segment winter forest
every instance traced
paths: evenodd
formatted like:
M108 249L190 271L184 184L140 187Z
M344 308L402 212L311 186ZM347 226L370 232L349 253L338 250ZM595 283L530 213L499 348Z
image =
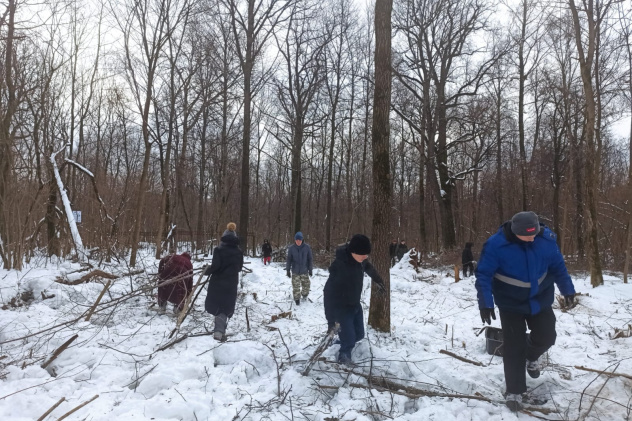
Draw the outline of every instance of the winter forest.
M632 354L623 340L632 336L632 291L627 288L632 252L632 2L623 0L6 0L0 4L0 321L0 418L13 420L44 419L60 405L55 419L288 420L609 420L630 419L632 396L630 381ZM502 405L503 359L486 355L479 325L473 277L458 281L463 245L472 242L475 257L497 228L519 211L532 211L553 231L578 293L577 307L567 309L557 299L558 346L546 356L546 377L539 380L550 402L545 409L512 414ZM336 248L359 232L372 238L371 260L386 283L387 296L377 295L365 278L361 304L368 309L367 338L353 350L361 369L330 367L331 347L309 377L301 370L323 336L322 291ZM214 343L201 300L173 319L154 311L158 260L169 254L187 252L193 256L194 292L204 289L202 273L230 220L235 222L245 262L236 309L223 342ZM284 273L286 251L300 230L314 253L313 295L298 308ZM411 251L393 267L387 251L390 241L405 241ZM264 238L273 245L272 266L260 262Z
M579 266L623 270L630 243L630 135L632 43L632 16L629 1L596 2L401 0L392 5L392 95L388 154L378 156L372 149L374 66L374 8L348 0L254 0L120 0L103 2L8 1L0 19L2 61L0 153L0 250L4 268L18 268L38 250L61 257L77 253L59 189L65 189L71 208L81 212L80 234L84 251L94 260L124 259L133 267L140 245L157 245L156 253L185 241L195 250L208 250L229 219L236 219L241 238L250 251L266 237L277 247L291 241L291 234L302 229L313 247L326 250L346 240L353 232L371 233L374 201L372 170L376 160L388 159L388 237L402 238L425 253L443 253L472 240L477 245L518 210L533 210L558 234L561 251Z

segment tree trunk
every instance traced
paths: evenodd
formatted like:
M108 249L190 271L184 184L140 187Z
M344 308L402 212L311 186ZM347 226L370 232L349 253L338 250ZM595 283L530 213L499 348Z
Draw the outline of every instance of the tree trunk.
M390 138L390 124L389 119L391 96L391 26L392 0L376 0L375 13L375 80L372 131L373 161L373 218L372 235L374 246L374 264L377 271L383 277L387 293L382 296L377 294L375 289L372 289L368 323L377 330L390 333L390 266L388 250L390 226L390 210L392 201L389 142Z
M586 23L588 27L587 51L585 52L581 33L582 29L577 9L573 0L568 0L572 12L581 73L586 103L585 114L586 157L585 164L586 171L585 178L585 187L587 202L587 229L589 241L589 257L592 287L603 285L603 277L600 258L598 238L598 220L597 205L599 156L595 141L596 107L592 76L596 37L599 30L599 25L593 14L593 0L589 0L585 11L587 15Z

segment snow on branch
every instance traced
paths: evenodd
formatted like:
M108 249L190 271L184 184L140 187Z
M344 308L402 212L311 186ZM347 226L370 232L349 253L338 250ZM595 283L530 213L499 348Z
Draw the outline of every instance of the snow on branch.
M83 262L87 260L87 258L79 231L74 217L69 199L58 169L55 158L57 154L64 150L70 144L66 144L63 148L56 152L53 152L50 157L50 161L53 167L55 177L62 201L64 205L65 212L69 225L79 260Z

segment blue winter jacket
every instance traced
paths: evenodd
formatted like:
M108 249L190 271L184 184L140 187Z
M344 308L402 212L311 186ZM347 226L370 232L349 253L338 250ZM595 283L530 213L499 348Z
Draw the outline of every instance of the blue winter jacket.
M478 292L479 308L494 308L494 300L499 309L510 312L525 314L537 314L543 309L551 307L554 299L554 282L557 286L563 295L570 295L576 292L565 265L563 257L556 243L556 235L547 227L542 224L540 231L533 242L522 242L511 231L511 220L502 225L496 234L492 235L484 245L476 271L476 280L475 285Z
M286 271L290 271L294 274L308 274L308 272L312 270L313 264L311 247L303 241L300 246L294 244L289 247L287 253Z

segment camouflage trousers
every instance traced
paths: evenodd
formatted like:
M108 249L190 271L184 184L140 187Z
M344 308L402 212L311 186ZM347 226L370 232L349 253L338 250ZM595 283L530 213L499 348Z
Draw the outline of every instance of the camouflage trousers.
M292 274L292 280L293 296L294 300L299 300L302 296L303 298L307 297L310 291L310 280L308 274Z

